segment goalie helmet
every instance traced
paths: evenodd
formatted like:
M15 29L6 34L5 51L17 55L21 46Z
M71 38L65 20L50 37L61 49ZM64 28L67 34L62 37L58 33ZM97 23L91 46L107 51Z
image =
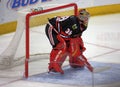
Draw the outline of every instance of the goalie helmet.
M90 16L89 12L87 11L85 10L87 9L80 9L79 12L78 17L80 20L81 21L88 21Z

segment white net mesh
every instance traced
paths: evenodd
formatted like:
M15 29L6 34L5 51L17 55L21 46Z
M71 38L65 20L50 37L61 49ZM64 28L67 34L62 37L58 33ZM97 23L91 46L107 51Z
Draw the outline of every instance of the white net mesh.
M14 34L13 38L8 46L0 56L0 65L1 67L0 68L3 69L6 67L8 67L9 66L10 68L13 63L14 58L16 53L16 51L18 47L23 34L24 28L25 30L25 25L24 20L25 22L25 16L22 14L23 15L19 14L19 17L17 21L18 22L17 25L18 23L15 35Z

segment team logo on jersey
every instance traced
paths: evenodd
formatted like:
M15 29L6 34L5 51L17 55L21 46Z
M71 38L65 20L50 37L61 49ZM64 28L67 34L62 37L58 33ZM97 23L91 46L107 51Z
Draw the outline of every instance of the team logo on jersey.
M75 25L72 25L72 29L74 30L77 29L77 24L73 24Z

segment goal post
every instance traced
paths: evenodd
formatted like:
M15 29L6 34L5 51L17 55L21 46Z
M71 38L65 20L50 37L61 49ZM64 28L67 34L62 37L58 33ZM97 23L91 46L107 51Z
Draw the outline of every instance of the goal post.
M29 68L29 64L27 63L29 63L30 53L30 34L29 30L30 24L30 17L35 16L39 14L42 14L54 11L60 10L61 8L61 10L66 8L73 7L73 11L74 11L73 15L77 15L78 14L77 11L78 13L78 8L76 4L75 3L71 3L69 4L63 5L51 8L50 8L36 12L28 13L26 16L26 53L25 66L25 77L27 78L29 75L29 70L28 72ZM56 15L55 14L55 16L56 16Z

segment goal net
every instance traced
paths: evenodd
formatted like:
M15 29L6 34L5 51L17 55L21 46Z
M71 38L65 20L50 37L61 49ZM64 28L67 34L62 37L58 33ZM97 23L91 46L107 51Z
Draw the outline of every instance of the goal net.
M77 15L77 5L75 3L71 3L69 4L56 6L52 7L48 6L44 6L27 9L22 10L18 12L17 28L15 33L11 41L8 46L0 55L0 69L12 68L13 67L22 64L26 63L25 64L25 77L28 77L28 62L31 61L37 60L43 58L49 58L49 55L51 48L50 44L45 34L45 25L48 21L48 18L51 18L57 16L62 16Z

